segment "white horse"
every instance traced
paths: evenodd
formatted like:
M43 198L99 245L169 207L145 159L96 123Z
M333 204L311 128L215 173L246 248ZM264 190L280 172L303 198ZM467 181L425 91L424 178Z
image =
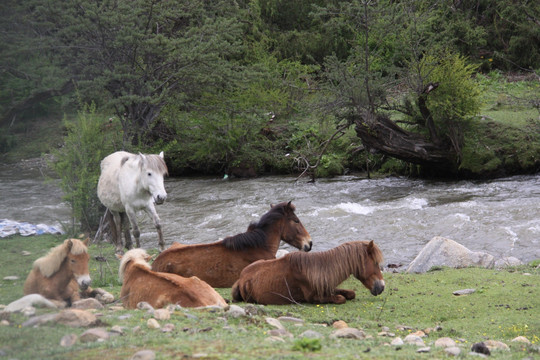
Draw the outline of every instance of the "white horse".
M131 237L125 219L125 213L130 222L137 247L140 247L140 231L137 223L136 212L143 209L152 218L158 233L160 250L164 250L164 245L159 216L157 214L154 204L161 204L166 200L167 194L164 187L164 176L169 174L164 160L163 151L158 155L131 154L120 150L104 158L101 163L101 173L98 184L97 191L100 201L106 206L113 216L117 239L116 244L116 252L123 253L121 234L122 223L124 223L126 241L125 245L127 249L132 249Z

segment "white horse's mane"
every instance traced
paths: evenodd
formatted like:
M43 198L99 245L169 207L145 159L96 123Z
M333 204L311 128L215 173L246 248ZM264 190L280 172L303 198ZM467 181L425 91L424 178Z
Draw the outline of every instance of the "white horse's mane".
M37 269L46 277L50 277L58 271L62 263L69 252L68 244L70 240L72 244L71 253L75 255L79 255L87 252L87 247L81 240L75 239L66 239L63 243L51 249L50 250L47 255L37 259L33 264L33 268Z
M134 264L138 264L150 270L151 268L150 264L147 261L150 257L145 250L140 248L136 248L128 251L122 256L121 261L119 268L119 273L118 273L120 281L123 283L124 277L125 269L127 265L132 260Z

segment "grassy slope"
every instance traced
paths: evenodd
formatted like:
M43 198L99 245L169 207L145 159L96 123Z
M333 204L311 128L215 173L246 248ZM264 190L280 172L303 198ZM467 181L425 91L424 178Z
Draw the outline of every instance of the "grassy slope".
M486 77L479 76L479 84L482 89L484 105L479 116L469 122L465 130L465 138L460 169L466 172L487 177L491 175L507 175L538 171L540 167L540 124L539 109L534 109L532 103L534 99L538 99L540 84L537 80L525 81L509 81L496 73Z
M407 359L418 358L415 345L406 345L398 348L384 345L391 339L377 335L385 325L402 338L412 331L440 326L442 330L430 334L424 341L432 347L431 353L422 355L431 358L446 358L444 351L433 346L433 342L439 337L448 336L456 340L465 355L473 343L488 339L500 340L510 345L511 351L495 351L490 357L504 359L519 359L538 356L540 341L540 270L529 265L508 271L498 271L474 268L457 270L444 269L421 275L385 273L387 288L380 297L372 297L355 278L347 280L344 287L356 289L358 298L343 305L299 305L262 307L263 314L235 319L218 314L190 309L175 312L169 322L175 325L175 330L170 333L147 329L146 322L150 316L142 311L116 311L104 309L100 318L109 330L115 324L125 328L125 334L100 343L76 343L72 348L62 348L59 344L61 337L72 332L79 335L86 329L74 329L61 326L46 326L31 328L19 326L26 320L21 314L10 315L10 326L0 326L0 348L9 358L34 359L38 353L41 358L100 359L126 359L141 349L154 349L159 359L206 354L205 358L243 359L264 358L362 358L379 359L388 358ZM17 281L0 280L0 304L6 304L22 296L22 285L34 259L45 254L49 248L64 239L52 236L28 237L13 237L0 240L0 253L2 257L0 279L10 275L19 276ZM92 261L90 269L95 286L105 288L117 297L121 288L116 275L118 264L110 245L91 245L91 256L104 255L108 262ZM282 315L294 316L304 319L306 324L302 326L285 325L295 338L274 342L268 341L268 331L272 329L265 321L266 316L277 317ZM330 339L331 325L336 320L344 320L352 327L360 328L373 338L364 340ZM295 345L310 346L298 336L308 329L317 331L325 336L318 343L323 347L315 352L292 350ZM460 297L452 296L453 291L466 288L477 288L476 294ZM531 346L509 341L520 334L533 342ZM226 298L230 298L230 289L217 289ZM409 326L411 330L397 330L398 325ZM32 252L29 256L22 256L22 250ZM132 315L126 319L119 319L119 315ZM132 331L137 326L141 326L139 331Z

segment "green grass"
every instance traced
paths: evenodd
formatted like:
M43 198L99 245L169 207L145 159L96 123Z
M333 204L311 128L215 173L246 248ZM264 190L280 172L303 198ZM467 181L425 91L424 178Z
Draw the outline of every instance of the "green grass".
M438 337L449 336L458 342L463 354L467 354L473 343L489 339L502 341L510 346L510 351L493 351L491 359L520 359L539 356L540 346L540 269L528 265L503 271L474 268L456 270L444 269L423 274L385 273L386 289L380 297L374 297L355 279L348 279L343 287L357 290L357 298L343 305L313 304L259 307L259 314L248 317L232 318L224 314L192 309L183 309L175 312L168 322L175 325L175 330L170 333L147 329L146 322L151 316L140 310L113 310L109 307L98 312L106 329L118 325L124 328L124 335L111 338L105 342L85 343L76 342L71 348L62 348L59 343L62 336L72 333L79 335L86 330L56 325L31 328L20 326L27 318L17 313L8 317L9 326L0 326L0 350L6 354L6 358L33 359L37 357L51 359L127 359L140 349L153 349L159 359L201 356L206 359L289 359L318 358L415 359L421 356L428 358L446 358L445 351L432 345ZM34 259L44 254L63 239L55 236L23 237L18 236L0 240L2 263L0 270L0 304L6 304L22 296L22 285ZM113 256L114 248L106 243L89 247L92 258L90 269L95 287L102 287L118 297L120 286L117 279L118 262ZM392 339L378 335L383 326L389 327L390 331L403 338L411 332L440 326L441 330L429 334L423 341L432 348L429 354L418 355L414 345L386 346ZM306 324L299 326L283 323L295 338L271 343L268 332L273 328L265 322L265 317L278 317L284 315L303 318ZM343 319L351 327L362 329L370 337L366 340L330 339L332 322ZM300 334L307 330L315 330L325 337L319 340L301 339ZM459 297L452 295L452 291L475 287L476 293ZM526 345L510 341L517 336L525 336L534 344ZM224 298L230 299L230 289L217 289ZM18 281L1 280L8 275L20 276ZM96 262L94 256L103 256L107 261ZM24 250L32 253L27 256L20 254ZM52 310L38 309L39 314ZM127 314L131 317L123 319L119 316ZM405 325L408 330L398 330Z

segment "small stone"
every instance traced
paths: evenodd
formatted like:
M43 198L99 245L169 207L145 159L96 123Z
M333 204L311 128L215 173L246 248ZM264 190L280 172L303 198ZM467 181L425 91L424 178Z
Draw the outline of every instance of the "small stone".
M120 320L123 320L128 319L132 317L132 314L125 314L118 316L119 321Z
M396 338L395 338L391 341L391 345L395 346L399 346L404 345L404 344L403 340L399 337Z
M23 256L28 256L32 254L31 252L26 251L22 251L21 254Z
M348 325L345 321L341 320L337 320L339 321L336 321L332 324L333 328L337 329L341 329L349 327L348 326Z
M285 316L281 316L277 318L281 322L291 323L295 324L300 325L304 324L304 320L300 319L300 318Z
M421 337L425 337L427 336L423 331L419 330L413 333L411 333L411 335L415 335Z
M140 310L145 310L149 312L149 313L153 313L154 311L154 309L149 303L145 302L140 302L137 304L137 308Z
M462 290L458 290L453 292L453 295L457 296L468 295L473 293L476 292L476 289L464 289Z
M72 304L72 308L81 309L86 309L84 310L91 309L102 309L104 308L102 304L97 300L93 298L85 298L87 299L83 299L76 301Z
M454 347L449 347L445 348L445 352L450 355L454 356L458 356L461 352L460 348L456 346L452 346Z
M395 333L390 332L386 331L382 331L378 333L378 336L395 337Z
M285 340L283 338L275 336L271 336L267 338L266 337L266 341L275 342L285 342Z
M21 314L28 317L35 315L36 311L36 309L32 306L28 306L21 310Z
M404 342L408 344L413 344L417 346L425 346L424 342L421 337L420 337L416 335L410 334L405 337Z
M280 321L274 318L267 317L266 319L265 319L268 324L278 329L285 329L283 325L282 325Z
M83 343L92 342L102 340L100 341L106 340L110 337L108 333L105 329L101 328L93 328L84 332L80 337L80 341Z
M422 348L418 348L416 352L419 353L426 353L430 352L431 348L429 347L420 347Z
M114 325L111 329L110 331L121 335L124 335L124 331L122 327L118 325Z
M232 304L234 305L230 305L229 309L226 313L230 316L234 318L242 317L246 316L246 312L242 307Z
M97 317L93 314L87 311L79 309L67 309L62 311L55 317L54 321L61 324L73 327L86 327L91 325L97 322Z
M273 329L268 332L268 335L273 336L284 337L293 338L293 336L291 333L284 329Z
M175 325L170 323L166 323L161 329L162 332L166 333L174 331L175 327Z
M8 320L3 319L3 320L0 321L0 325L3 326L9 326L10 324Z
M520 342L525 343L529 345L532 343L525 337L523 336L519 336L511 340L513 342Z
M386 332L390 331L390 328L386 326L383 326L381 329L381 331Z
M500 350L507 350L510 348L504 343L499 341L491 340L487 340L483 342L491 351L495 349Z
M130 360L154 360L156 357L156 355L154 351L150 350L142 350L140 351L139 351L132 356Z
M151 329L158 329L160 328L160 324L159 323L156 319L152 318L147 320L147 327Z
M323 335L318 332L311 330L307 330L300 334L300 337L309 338L315 338L319 339L324 337Z
M448 337L443 337L436 340L434 345L437 347L442 347L446 348L451 347L455 347L456 345L455 341L452 339Z
M7 276L3 278L3 280L10 281L15 281L19 279L19 277L17 276Z
M155 309L153 315L156 320L169 320L171 315L170 316L170 312L166 309Z
M366 337L365 333L363 331L353 328L346 327L348 328L343 328L335 330L330 336L330 338L341 338L360 339L365 339Z
M95 294L96 292L95 299L98 301L103 304L109 304L114 302L114 296L110 293L100 288L96 288L98 289L94 289Z
M70 347L73 345L74 345L78 338L76 334L70 334L63 336L60 342L60 346L65 347Z
M249 315L255 316L256 315L265 315L266 313L266 311L263 305L246 304L244 307L245 312Z
M108 307L108 309L111 311L119 311L124 310L126 309L122 306L118 305L113 305Z

